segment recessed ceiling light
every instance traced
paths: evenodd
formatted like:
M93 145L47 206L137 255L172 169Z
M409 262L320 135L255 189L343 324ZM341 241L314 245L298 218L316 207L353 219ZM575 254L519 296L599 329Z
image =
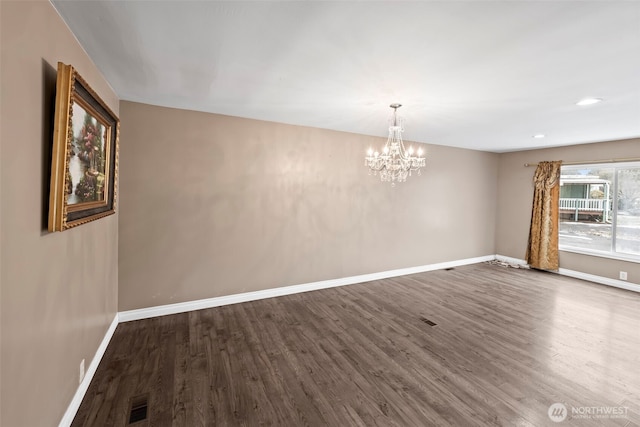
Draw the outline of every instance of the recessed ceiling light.
M545 138L545 135L543 134L535 134L537 135L533 135L533 139L534 138L538 139Z
M584 98L576 103L576 105L581 106L585 106L595 104L600 102L603 100L600 98Z

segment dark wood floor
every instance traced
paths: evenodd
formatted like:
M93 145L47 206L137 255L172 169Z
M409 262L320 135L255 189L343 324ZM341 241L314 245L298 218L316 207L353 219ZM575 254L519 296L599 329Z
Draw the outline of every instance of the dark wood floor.
M478 263L448 271L444 270L126 323L119 325L74 421L73 426L127 426L132 397L148 396L148 419L135 426L259 426L449 426L640 425L640 294L546 273ZM572 407L627 407L627 415L616 419L570 418L556 425L546 414L551 403L565 403L570 414Z

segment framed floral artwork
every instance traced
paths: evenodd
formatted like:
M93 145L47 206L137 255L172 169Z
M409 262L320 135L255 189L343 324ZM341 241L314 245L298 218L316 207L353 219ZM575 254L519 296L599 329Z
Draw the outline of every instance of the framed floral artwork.
M116 116L71 65L58 63L56 93L48 226L49 231L62 231L115 213L118 166L119 120Z

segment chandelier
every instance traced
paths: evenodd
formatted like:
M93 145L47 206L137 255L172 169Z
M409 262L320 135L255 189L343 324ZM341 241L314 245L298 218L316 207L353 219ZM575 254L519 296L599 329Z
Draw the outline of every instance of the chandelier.
M410 176L413 171L417 171L419 176L421 172L420 168L425 166L425 157L423 157L423 151L420 147L414 157L413 146L406 150L404 146L401 134L404 130L402 118L397 118L397 109L401 107L401 104L395 103L389 106L394 110L392 118L390 122L388 139L381 153L369 149L365 158L365 166L369 166L369 173L375 175L379 174L382 182L391 182L393 187L396 182L405 182L407 177Z

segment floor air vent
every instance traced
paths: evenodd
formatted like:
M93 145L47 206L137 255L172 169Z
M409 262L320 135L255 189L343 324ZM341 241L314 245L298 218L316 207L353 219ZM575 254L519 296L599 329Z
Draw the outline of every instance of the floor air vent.
M429 325L430 326L434 326L438 325L434 322L424 317L420 317L420 320L425 323Z
M148 395L142 395L131 399L131 407L129 415L129 419L128 424L133 424L146 419L148 414Z

